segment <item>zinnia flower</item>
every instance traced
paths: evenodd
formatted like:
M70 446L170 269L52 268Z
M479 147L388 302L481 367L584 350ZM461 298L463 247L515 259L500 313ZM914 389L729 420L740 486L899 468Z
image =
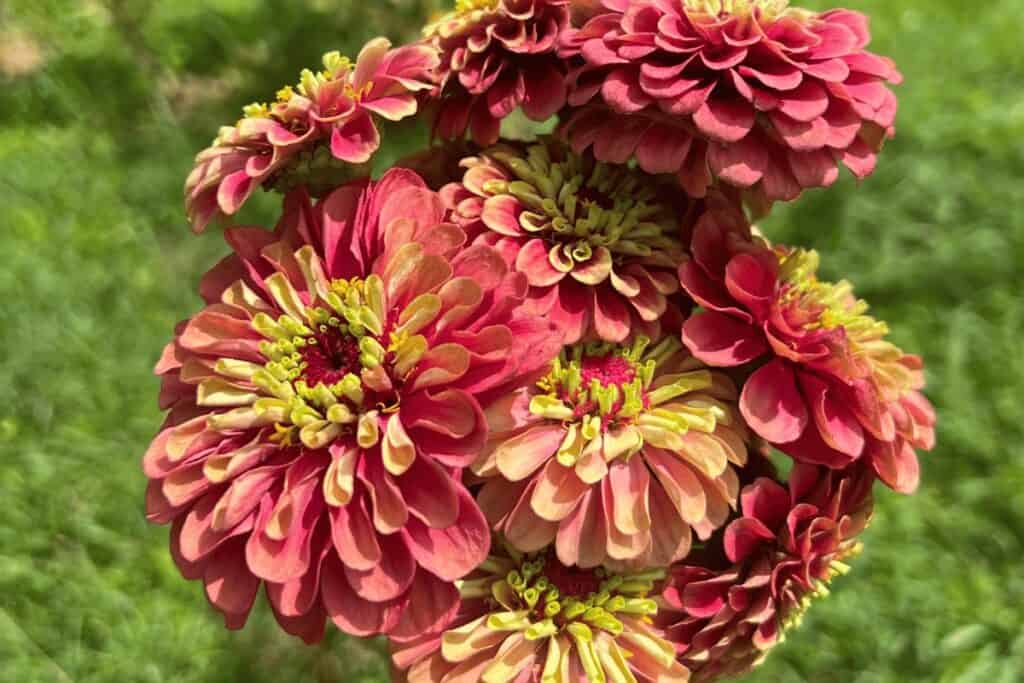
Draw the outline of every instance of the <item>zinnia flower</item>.
M681 662L693 672L694 681L708 681L743 674L761 662L771 648L782 640L786 631L796 626L814 599L827 595L830 579L849 570L844 561L860 552L860 545L856 538L870 520L872 475L862 469L841 473L799 463L791 472L788 490L770 478L760 478L744 489L741 497L744 516L732 522L725 531L724 544L726 558L734 566L719 570L693 565L674 566L654 619L679 650Z
M491 145L498 141L501 121L519 106L531 120L546 121L565 105L565 63L555 55L557 37L569 24L568 0L456 0L454 11L445 15L425 29L425 37L440 53L438 105L435 133L446 139L461 137L469 129L475 142L482 145Z
M576 150L592 146L599 160L622 162L634 155L642 168L652 173L676 173L689 194L701 197L715 178L739 188L751 188L763 200L794 199L803 188L828 186L838 178L837 163L848 167L859 179L871 174L884 139L892 136L897 101L887 84L902 80L892 61L864 50L870 39L866 16L842 9L821 13L789 7L787 0L604 0L606 12L591 19L580 30L568 32L560 50L565 57L579 57L583 65L570 75L570 105L577 107L601 98L576 112L565 127Z
M634 330L656 337L661 326L676 323L670 298L680 290L674 273L683 255L683 237L708 202L695 202L681 196L673 184L629 168L606 165L572 152L562 142L550 140L523 148L500 145L463 161L466 170L463 179L444 188L441 195L453 210L453 219L478 241L496 246L529 281L532 311L548 316L563 332L567 343L575 342L591 333L605 340L621 342Z
M414 633L450 617L458 601L453 583L486 559L491 534L480 510L460 481L459 472L481 453L487 429L479 398L533 371L558 350L558 340L545 322L517 315L527 287L522 275L509 272L499 254L484 246L463 248L464 233L445 221L442 203L413 172L397 169L373 184L362 182L341 187L314 206L300 190L289 197L284 218L276 234L256 228L231 228L225 233L235 252L206 275L200 287L208 306L180 326L156 368L163 381L160 406L171 411L144 458L149 520L172 524L172 552L185 577L203 579L208 598L232 629L243 626L260 583L265 582L273 612L285 629L311 642L321 638L326 617L350 634Z
M244 108L245 117L234 126L223 127L213 144L198 155L185 186L186 211L195 233L202 232L211 221L236 213L259 185L285 192L301 184L316 195L358 175L381 143L373 114L395 122L417 113L416 92L434 87L433 74L439 57L429 46L413 45L392 49L389 41L380 37L366 44L354 65L335 51L323 57L324 70L316 74L304 69L298 86L281 88L273 105L255 103Z
M687 556L693 528L703 540L727 520L740 486L734 468L746 463L745 429L733 406L737 389L725 375L710 371L687 355L675 335L668 335L649 348L645 337L625 346L596 342L569 346L551 364L549 373L535 384L517 388L486 411L491 432L486 455L472 469L487 480L477 498L489 520L519 550L530 553L555 542L558 559L567 565L641 568L666 565Z
M584 570L562 566L549 549L525 555L496 542L494 554L460 585L462 601L457 618L443 634L428 634L395 647L394 660L399 669L408 669L407 683L581 683L592 681L686 683L690 673L676 661L674 649L649 622L658 609L651 595L666 573L662 570L617 574L602 569Z
M760 365L744 384L739 406L748 425L759 435L796 459L840 469L864 457L883 481L895 490L909 493L917 488L919 473L915 448L930 449L934 444L935 412L919 390L925 385L920 358L908 355L887 340L888 327L867 314L868 305L854 297L849 282L830 283L817 278L818 257L815 252L780 246L773 248L751 234L746 222L719 214L707 217L695 230L691 258L681 265L679 274L683 287L704 310L693 315L683 326L682 339L695 356L711 366L736 366L757 361Z

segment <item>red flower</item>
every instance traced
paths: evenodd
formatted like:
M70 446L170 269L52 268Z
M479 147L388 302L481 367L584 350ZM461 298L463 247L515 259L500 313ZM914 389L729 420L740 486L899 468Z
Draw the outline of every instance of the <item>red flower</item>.
M548 548L524 555L496 541L491 557L460 585L462 602L456 618L441 632L427 632L414 639L392 640L395 680L416 683L593 683L600 681L686 683L690 674L675 658L675 649L650 622L658 603L650 597L666 574L660 569L618 574L602 569L585 570L563 566Z
M677 337L670 335L658 340L639 339L628 345L593 343L570 345L550 365L549 372L534 385L516 387L486 411L491 432L484 455L473 467L473 472L487 480L477 497L486 516L516 549L529 553L554 543L559 561L567 565L636 569L664 567L685 557L691 548L691 529L704 541L726 522L735 506L740 484L736 471L747 464L747 432L734 405L738 394L732 381L721 372L711 372L685 352Z
M635 155L641 167L651 173L676 173L689 194L701 197L715 178L734 186L753 189L762 200L795 199L803 188L828 186L838 178L837 162L861 178L871 174L884 139L892 136L897 101L885 83L900 83L901 77L890 60L864 50L870 39L866 17L844 9L820 13L787 7L787 0L604 0L607 12L590 19L580 30L567 32L559 51L565 57L578 57L583 65L570 74L570 106L581 107L564 126L576 150L592 146L598 159L620 163Z
M739 405L747 423L756 433L796 459L840 469L862 458L870 462L880 478L895 490L908 493L916 490L919 472L914 448L930 449L934 444L935 411L919 391L924 385L921 359L907 354L885 339L889 327L866 314L867 304L854 298L849 282L830 283L817 279L817 253L780 246L775 248L753 236L743 217L720 214L706 216L694 230L692 257L680 266L679 275L683 288L704 310L691 316L683 326L683 341L696 357L712 366L736 366L764 360L745 383Z
M692 671L695 683L742 674L758 664L789 628L796 626L813 599L827 594L831 578L848 570L842 561L859 552L860 545L855 539L870 520L872 505L870 493L872 478L864 469L841 473L799 463L791 473L788 491L772 479L760 478L742 490L741 503L744 516L732 522L724 533L725 556L733 566L719 571L700 566L680 565L672 569L655 623L664 629L665 636L676 645L681 662Z
M245 107L245 117L234 126L223 126L212 146L199 153L185 186L186 211L194 232L202 232L209 223L237 212L259 185L285 192L299 185L314 193L331 190L344 181L363 174L363 166L381 145L374 115L395 121L414 115L417 110L416 92L434 87L432 72L437 66L437 54L427 46L413 45L390 49L392 43L380 37L365 44L355 65L335 51L324 55L324 70L316 74L304 69L298 86L281 88L273 105L256 103Z
M487 522L458 477L483 449L487 429L480 401L541 366L559 346L547 323L518 314L527 286L523 276L508 271L500 255L485 246L463 248L465 233L446 221L440 199L411 171L391 171L377 183L344 185L313 206L302 192L288 196L284 218L276 234L256 228L232 228L225 233L235 252L204 276L200 289L208 305L180 326L156 368L163 381L160 406L171 411L142 463L149 479L147 514L151 522L172 523L172 554L185 577L203 579L209 600L232 629L243 626L260 583L265 581L271 606L283 628L312 642L322 637L326 617L349 634L412 633L450 617L458 602L454 583L487 557L490 535Z
M557 37L569 24L568 0L456 0L456 9L427 27L424 34L441 54L439 103L434 132L446 139L460 137L469 129L474 140L480 145L491 145L498 141L501 120L520 106L528 118L544 122L564 106L566 97L565 66L555 53Z
M717 194L703 202L682 197L673 183L632 169L595 162L590 155L576 155L561 141L547 140L525 147L500 145L463 160L464 178L442 189L442 197L453 212L453 218L478 242L495 246L530 283L530 308L548 317L560 328L568 344L591 335L609 341L622 342L633 332L659 338L661 329L678 325L678 282L674 272L684 253L684 243L698 215L728 203Z

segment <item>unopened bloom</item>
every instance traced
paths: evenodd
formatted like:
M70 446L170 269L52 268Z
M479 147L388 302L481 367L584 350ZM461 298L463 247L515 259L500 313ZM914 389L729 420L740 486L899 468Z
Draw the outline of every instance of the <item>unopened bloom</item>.
M439 62L436 53L429 46L415 45L392 49L388 40L380 38L367 42L354 64L335 51L323 56L324 70L317 73L305 69L297 86L281 88L273 104L254 103L244 108L245 115L236 125L222 127L213 145L199 153L185 186L185 207L194 232L202 232L211 221L236 213L258 186L285 191L302 185L315 194L331 189L353 177L366 174L361 165L368 162L381 143L373 115L396 121L417 113L416 93L433 87L433 71Z
M742 490L742 516L726 528L724 539L725 559L733 565L723 570L694 565L676 565L659 600L659 612L655 620L678 649L681 662L692 670L694 681L710 681L747 672L763 660L769 650L783 639L786 631L798 625L813 600L828 595L831 579L849 570L845 561L861 552L857 537L870 520L872 475L860 467L841 473L799 463L791 472L788 489L769 478L760 478Z
M678 273L684 289L704 310L691 316L683 327L683 340L696 357L711 365L728 367L757 362L757 368L745 383L739 405L749 426L759 435L796 459L840 469L864 457L887 485L901 492L912 492L918 484L918 464L914 448L930 449L934 443L934 411L920 392L924 384L921 361L887 341L888 325L867 315L868 304L854 297L849 282L832 283L817 278L818 253L781 246L774 247L751 235L748 225L738 218L724 221L721 213L702 222L693 233L692 258L682 264Z
M727 376L711 371L688 355L673 334L652 344L644 337L625 345L597 342L567 346L538 383L514 390L486 411L491 431L486 456L472 468L487 481L477 497L488 518L516 549L530 553L554 542L559 560L566 565L643 567L665 566L686 556L690 548L692 528L704 540L727 520L740 486L734 468L746 464L745 429L735 409L736 389Z
M185 576L204 580L208 597L232 629L243 626L260 583L264 581L274 614L286 630L313 642L321 637L327 616L343 631L358 635L412 632L451 616L458 598L453 584L487 557L490 535L486 520L457 475L482 452L487 429L479 398L543 363L548 325L517 314L527 286L522 276L508 271L500 255L483 245L463 249L464 233L448 222L439 198L410 171L391 171L377 183L344 185L313 206L301 191L289 196L284 219L276 234L256 228L231 228L225 233L235 252L205 276L201 288L207 307L180 326L156 368L163 379L161 406L171 411L143 460L148 478L147 513L152 522L172 523L172 553Z
M427 27L424 36L440 53L438 106L435 132L443 138L461 137L468 129L477 144L490 145L498 141L501 120L518 107L531 119L544 122L565 105L565 64L555 53L558 35L569 26L568 0L456 0L455 9Z
M462 601L457 619L441 634L428 634L412 642L399 643L395 649L394 662L402 669L408 668L408 683L450 683L476 681L487 683L579 683L587 681L686 683L690 673L675 660L675 650L650 623L658 608L652 597L666 573L660 569L618 574L601 568L586 570L562 565L549 549L524 555L496 542L493 554L460 585Z
M453 219L479 241L497 247L530 283L531 308L556 323L570 344L592 333L607 341L623 341L633 330L656 336L662 323L675 324L672 298L680 289L674 273L683 256L683 237L706 204L685 199L670 182L627 167L596 162L588 155L577 155L559 141L549 140L524 148L501 145L464 160L465 173L461 181L450 184L441 191L447 205L453 209Z
M578 58L581 65L571 75L570 106L579 107L565 127L577 150L591 146L599 159L622 162L634 155L642 168L653 173L678 173L681 183L693 196L702 196L714 179L752 191L763 200L793 199L805 188L831 185L837 178L840 163L862 179L873 171L877 154L885 139L892 136L897 100L886 84L902 81L892 61L865 50L870 38L867 19L856 11L836 10L820 13L789 7L788 0L604 0L606 12L590 19L580 30L567 32L560 54Z

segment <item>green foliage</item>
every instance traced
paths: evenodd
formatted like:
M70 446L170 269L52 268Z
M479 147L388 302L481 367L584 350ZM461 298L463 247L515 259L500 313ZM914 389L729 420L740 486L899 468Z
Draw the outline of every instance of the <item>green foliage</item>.
M15 29L35 41L43 61L18 79L0 77L0 255L0 502L0 681L386 681L387 667L379 643L358 643L335 634L313 649L281 634L262 604L242 633L227 632L205 602L200 585L181 580L166 551L167 529L147 526L142 511L141 454L160 421L151 368L176 322L198 308L197 279L225 250L216 233L190 238L181 210L180 188L194 154L249 101L266 98L331 47L353 54L377 30L397 39L412 37L434 0L376 2L196 0L10 0L0 10L0 33ZM751 681L1009 683L1024 679L1024 574L1019 571L1024 544L1023 355L1018 351L1024 304L1017 287L1024 256L1024 215L1017 208L1024 168L1024 57L1017 34L1017 0L997 0L981 5L953 0L861 0L850 4L872 15L877 51L894 56L906 75L898 136L884 151L878 172L858 188L850 178L778 212L762 226L771 236L820 249L826 274L851 278L905 347L923 353L930 364L930 393L940 412L939 449L923 458L924 482L916 498L903 498L879 488L880 507L861 559ZM245 219L267 224L275 198L262 195Z

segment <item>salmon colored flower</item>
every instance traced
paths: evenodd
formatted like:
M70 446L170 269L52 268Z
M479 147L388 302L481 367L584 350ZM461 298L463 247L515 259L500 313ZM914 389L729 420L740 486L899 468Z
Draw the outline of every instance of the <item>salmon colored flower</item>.
M559 141L549 140L524 148L501 145L464 160L465 177L441 190L447 205L453 209L453 218L480 242L496 246L530 282L531 309L547 316L563 331L567 344L592 334L609 341L624 341L633 330L657 337L662 323L673 325L676 314L671 300L680 288L674 273L683 255L682 238L706 204L682 198L673 184L630 168L610 166L576 154Z
M856 538L869 522L872 506L870 491L873 478L869 472L858 468L842 473L799 463L791 472L788 490L771 479L761 477L744 489L741 497L744 516L732 522L725 531L724 550L730 568L718 570L696 565L678 565L672 569L654 620L678 649L680 661L693 672L693 681L709 681L744 674L761 662L772 647L783 639L785 632L797 626L813 600L828 595L828 585L834 577L849 571L845 561L859 553L861 546Z
M658 608L651 596L666 574L662 569L619 574L601 568L585 570L563 566L549 549L525 555L496 542L494 553L460 585L462 601L457 618L442 634L427 634L413 641L393 643L394 661L399 670L407 670L407 683L582 683L599 681L685 683L690 673L676 661L674 649L650 623Z
M527 288L523 276L509 271L500 255L485 246L463 247L464 233L446 221L441 200L412 172L397 169L376 182L343 185L314 206L301 191L288 197L285 216L276 234L256 228L231 228L225 233L235 252L206 275L200 287L207 307L179 326L156 368L163 381L160 406L171 411L144 458L149 520L172 524L172 554L185 577L203 579L208 598L232 629L244 625L259 585L264 582L273 612L286 631L316 642L322 635L326 617L350 634L413 633L451 617L458 602L454 583L487 557L490 535L486 519L459 479L460 471L480 455L488 432L479 399L538 369L560 344L545 322L518 315Z
M202 232L210 222L235 214L258 186L285 192L300 185L319 195L354 177L366 174L365 164L381 144L374 116L396 121L415 115L417 108L416 93L434 87L433 75L439 57L429 46L415 45L392 49L388 40L379 38L366 43L355 64L335 51L324 55L324 70L317 73L304 69L298 86L281 88L273 105L255 103L244 108L245 117L234 126L222 127L214 143L198 155L185 186L185 207L194 232Z
M935 413L920 391L924 384L921 359L906 354L886 339L888 326L867 314L868 304L854 297L849 282L830 283L817 278L818 258L816 252L780 246L774 248L752 235L744 220L724 220L722 214L710 216L695 229L690 258L678 269L683 288L704 310L691 316L683 327L682 339L695 356L711 366L730 367L755 362L760 364L744 385L739 406L748 425L760 436L797 459L841 469L862 458L870 462L880 478L895 490L908 493L917 488L919 472L915 448L930 449L934 444Z
M570 106L580 107L564 127L577 150L591 146L599 160L622 163L634 155L642 169L652 173L678 173L682 185L694 196L702 196L714 179L751 191L762 201L795 199L803 188L829 186L837 179L840 163L861 179L871 173L884 140L893 135L897 100L886 84L898 84L902 78L891 61L865 50L870 38L866 16L845 9L820 13L789 7L787 0L604 0L605 12L589 20L580 30L567 32L559 53L578 60L581 65L570 74Z
M569 24L568 0L456 0L454 11L443 16L425 29L425 38L441 55L438 111L434 127L436 135L448 139L462 137L468 129L474 141L481 145L492 145L498 141L501 121L518 107L533 121L546 121L565 105L565 63L555 55L557 37Z
M487 410L491 432L486 454L472 469L486 481L477 498L489 520L519 550L532 553L554 542L559 560L567 565L641 568L666 565L687 556L693 530L704 540L727 520L740 486L734 467L746 464L746 431L734 407L736 388L725 375L710 371L687 354L673 334L650 346L644 337L624 346L599 341L567 347L537 384L517 388Z

